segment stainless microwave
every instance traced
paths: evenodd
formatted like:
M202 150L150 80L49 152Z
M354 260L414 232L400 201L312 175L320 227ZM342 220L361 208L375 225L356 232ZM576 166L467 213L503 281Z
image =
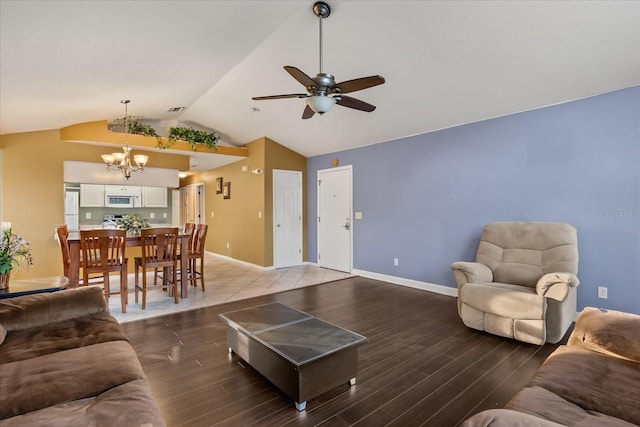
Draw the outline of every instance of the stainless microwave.
M105 207L120 208L131 208L140 206L139 199L140 201L140 196L128 195L105 195Z

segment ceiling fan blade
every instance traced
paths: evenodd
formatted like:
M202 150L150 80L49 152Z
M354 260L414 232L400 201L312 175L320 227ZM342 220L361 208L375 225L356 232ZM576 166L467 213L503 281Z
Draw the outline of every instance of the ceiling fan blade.
M334 92L345 93L349 93L365 89L385 83L385 80L382 76L376 75L346 81L338 83L332 86L331 90Z
M346 107L367 112L373 112L376 108L375 106L367 103L358 99L347 96L340 95L339 97L336 97L337 101L337 104Z
M314 112L309 105L306 105L306 107L303 112L302 119L308 119L312 117L315 113Z
M306 87L314 87L318 85L313 79L297 68L292 66L284 66L284 69L301 84Z
M285 94L283 95L263 96L257 97L253 97L252 100L265 100L275 99L296 98L305 98L309 96L308 94Z

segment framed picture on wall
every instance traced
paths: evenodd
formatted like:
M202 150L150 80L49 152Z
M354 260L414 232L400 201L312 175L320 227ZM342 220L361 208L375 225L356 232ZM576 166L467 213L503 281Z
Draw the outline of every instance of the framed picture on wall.
M221 177L217 178L216 179L216 194L220 194L223 193L223 178Z
M226 199L230 199L230 182L225 182L223 185L223 198Z

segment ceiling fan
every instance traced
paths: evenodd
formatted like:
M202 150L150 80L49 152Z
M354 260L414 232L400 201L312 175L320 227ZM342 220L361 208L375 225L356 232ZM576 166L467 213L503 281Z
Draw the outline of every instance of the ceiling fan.
M377 75L359 78L338 83L335 83L334 75L323 73L322 40L322 21L329 16L331 10L328 4L322 1L316 1L313 6L313 12L319 18L320 40L319 50L320 54L320 71L313 79L296 67L290 66L284 66L285 70L295 79L305 87L308 93L291 94L255 97L251 99L256 100L266 100L290 98L306 98L307 105L302 113L302 119L309 119L316 113L321 115L329 111L334 104L367 112L375 111L375 106L344 94L365 89L385 83L384 77Z

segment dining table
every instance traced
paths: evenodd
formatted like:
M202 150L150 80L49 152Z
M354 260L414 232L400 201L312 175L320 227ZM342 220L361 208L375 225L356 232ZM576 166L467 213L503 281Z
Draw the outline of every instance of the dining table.
M70 252L70 256L69 287L78 287L80 282L81 254L81 248L80 231L75 232L69 232L68 240ZM190 233L181 233L178 235L180 254L188 254ZM188 274L179 274L180 280L180 298L188 298ZM140 234L127 234L125 247L141 247L141 239ZM188 256L181 256L179 259L179 272L188 272Z

